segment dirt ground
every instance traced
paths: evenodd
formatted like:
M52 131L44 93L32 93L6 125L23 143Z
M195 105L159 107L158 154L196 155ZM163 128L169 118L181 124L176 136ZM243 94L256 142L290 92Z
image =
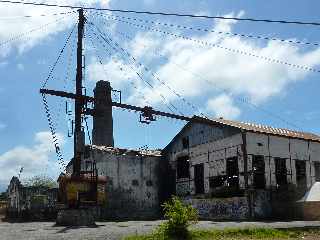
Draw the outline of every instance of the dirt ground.
M27 240L54 240L58 239L79 240L118 240L129 235L138 235L152 232L162 221L130 221L126 222L98 222L96 227L56 227L54 222L39 222L17 223L0 222L0 240L16 240L20 239ZM308 222L302 221L280 222L223 222L201 221L193 228L198 229L215 229L238 228L285 228L320 227L320 221ZM304 239L311 240L320 239L319 235L313 234L304 237Z

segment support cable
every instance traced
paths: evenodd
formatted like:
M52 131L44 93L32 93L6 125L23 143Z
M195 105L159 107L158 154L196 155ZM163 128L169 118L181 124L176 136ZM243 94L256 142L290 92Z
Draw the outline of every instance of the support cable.
M152 72L150 68L144 65L140 62L131 54L126 50L119 45L118 43L113 40L109 38L109 40L114 42L114 44L124 52L128 57L132 58L136 65L143 68L145 71L150 73L153 78L157 80L160 84L164 86L172 93L176 96L195 111L195 112L199 112L199 114L203 117L208 119L208 117L200 111L200 109L190 102L179 93L170 86L165 82L159 78L156 74ZM99 30L99 28L92 23L97 29L100 33L100 34L104 34Z
M67 17L65 16L63 17L62 17L53 21L54 22L47 23L38 27L14 36L2 42L0 42L0 47L13 41L19 40L20 39L32 33L43 29L50 25L57 23L61 21Z
M71 41L73 43L70 46L71 48L69 56L67 61L67 65L66 72L63 82L63 90L64 92L67 88L68 81L69 83L70 81L71 65L72 61L75 51L75 45L76 41ZM61 100L58 107L57 119L59 120L60 116L60 113L62 110L63 99L61 99ZM58 120L56 126L58 129ZM74 40L76 40L76 36L74 36ZM70 43L70 41L68 42Z
M59 142L54 124L52 120L52 119L48 103L45 94L42 94L42 98L48 122L52 137L55 150L58 160L58 162L60 166L60 170L64 171L64 170L66 166L64 162L63 156L61 150L61 149L59 146Z
M48 81L51 77L53 72L65 49L73 33L76 28L77 24L75 24L67 38L65 43L61 50L60 51L58 56L51 69L50 70L48 77L46 78L42 86L42 88L46 88L44 87L46 86Z
M25 2L9 0L0 0L0 3L20 4L27 5L37 6L56 7L62 8L79 9L101 11L117 12L126 13L142 14L153 15L170 16L183 17L196 18L211 19L232 20L243 21L256 22L273 23L288 24L305 25L320 26L320 22L310 22L285 20L263 19L247 18L231 17L217 16L199 15L191 14L175 13L163 12L141 11L132 10L118 9L105 8L89 7L81 6L67 5L51 4L47 3L29 2Z
M125 65L118 62L117 59L115 59L110 51L106 47L101 40L97 40L104 46L107 53L114 63L117 64L118 69L123 73L126 78L125 72L123 68L124 67L125 67ZM102 57L101 56L98 51L97 47L94 45L92 37L88 30L87 34L91 43L91 44L95 51L98 57L98 60L101 65L102 66L103 66L104 71L107 72L103 63ZM145 102L146 104L151 105L151 104L144 95L144 92L143 94L129 77L126 79L128 79L130 83L136 90L141 97Z
M177 108L164 97L161 93L157 93L155 87L149 82L143 78L142 78L141 74L134 70L134 69L130 64L129 66L136 74L139 78L140 79L147 84L150 88L150 89L156 93L161 97L162 101L169 110L173 113L174 113L174 110L172 108L176 109L177 111ZM116 46L115 48L107 38L106 40L106 37L100 34L98 35L93 31L92 31L95 36L100 38L105 42L116 52L118 52L118 50ZM134 66L135 65L133 61L121 51L121 53L123 57L131 60L131 63L132 61Z
M248 99L239 97L227 90L217 86L216 84L212 82L200 75L191 71L184 67L179 64L176 63L166 56L160 53L160 49L157 51L152 51L153 54L161 57L164 58L169 61L169 60L180 69L189 73L197 78L205 80L206 82L218 90L223 92L232 97L239 102L244 103L260 111L269 116L279 120L287 125L301 130L302 128L295 124L270 111L260 107L257 105L253 103ZM116 29L116 32L125 38L131 41L135 39L123 32L117 31ZM147 46L143 44L138 44L146 48Z
M223 50L237 54L256 58L272 63L284 65L294 68L312 72L316 73L320 73L320 70L307 66L295 64L284 61L278 59L274 59L269 57L259 55L241 50L225 47L219 44L210 43L206 41L192 38L179 34L180 35L176 34L170 32L164 31L147 26L126 21L114 18L109 18L109 19L124 23L132 26L151 31L160 33L161 34L167 35L185 40L191 41L202 46L206 46L206 47L222 49Z
M191 27L183 25L163 22L158 22L151 20L143 19L134 17L130 17L115 15L105 14L101 13L97 13L96 15L103 16L108 16L108 17L112 16L115 18L120 19L124 19L148 24L164 26L165 27L176 28L186 30L199 31L207 33L214 33L220 35L226 35L225 37L235 36L236 37L241 37L245 38L263 40L278 41L284 43L307 45L319 46L320 44L318 43L306 42L298 40L282 39L274 37L271 37L259 35L247 34L235 33L231 32L217 31L211 29L198 27Z

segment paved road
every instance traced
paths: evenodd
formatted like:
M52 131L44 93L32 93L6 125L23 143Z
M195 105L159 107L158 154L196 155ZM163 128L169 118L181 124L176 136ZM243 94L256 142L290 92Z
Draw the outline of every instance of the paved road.
M151 232L154 229L162 222L160 221L131 221L127 222L97 222L98 227L92 228L84 227L78 228L55 227L53 222L42 222L20 223L8 223L4 222L0 223L0 240L16 240L20 239L25 240L54 240L58 239L79 240L117 240L127 235L139 234ZM320 227L320 221L312 222L299 221L283 222L223 222L201 221L193 228L210 229L239 228L257 227L278 228L307 227Z

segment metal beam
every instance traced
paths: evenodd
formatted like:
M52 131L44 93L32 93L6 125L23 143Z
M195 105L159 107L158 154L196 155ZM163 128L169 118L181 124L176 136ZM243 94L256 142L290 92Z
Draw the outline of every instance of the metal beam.
M149 113L155 115L160 116L177 119L185 121L194 121L192 120L200 121L204 121L205 119L198 117L197 118L180 115L164 112L155 110L150 107L146 106L144 107L140 107L122 103L115 102L111 102L112 106L120 108L139 112L144 113ZM93 97L85 96L79 96L73 93L68 93L68 92L52 90L44 89L40 89L40 93L63 97L71 99L81 99L84 101L90 102L94 102L95 101Z

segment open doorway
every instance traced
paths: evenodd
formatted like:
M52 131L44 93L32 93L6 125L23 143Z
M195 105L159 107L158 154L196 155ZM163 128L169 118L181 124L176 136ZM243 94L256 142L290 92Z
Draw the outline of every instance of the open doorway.
M198 164L194 166L194 176L195 190L196 194L203 194L204 192L204 164L202 163L203 164Z

